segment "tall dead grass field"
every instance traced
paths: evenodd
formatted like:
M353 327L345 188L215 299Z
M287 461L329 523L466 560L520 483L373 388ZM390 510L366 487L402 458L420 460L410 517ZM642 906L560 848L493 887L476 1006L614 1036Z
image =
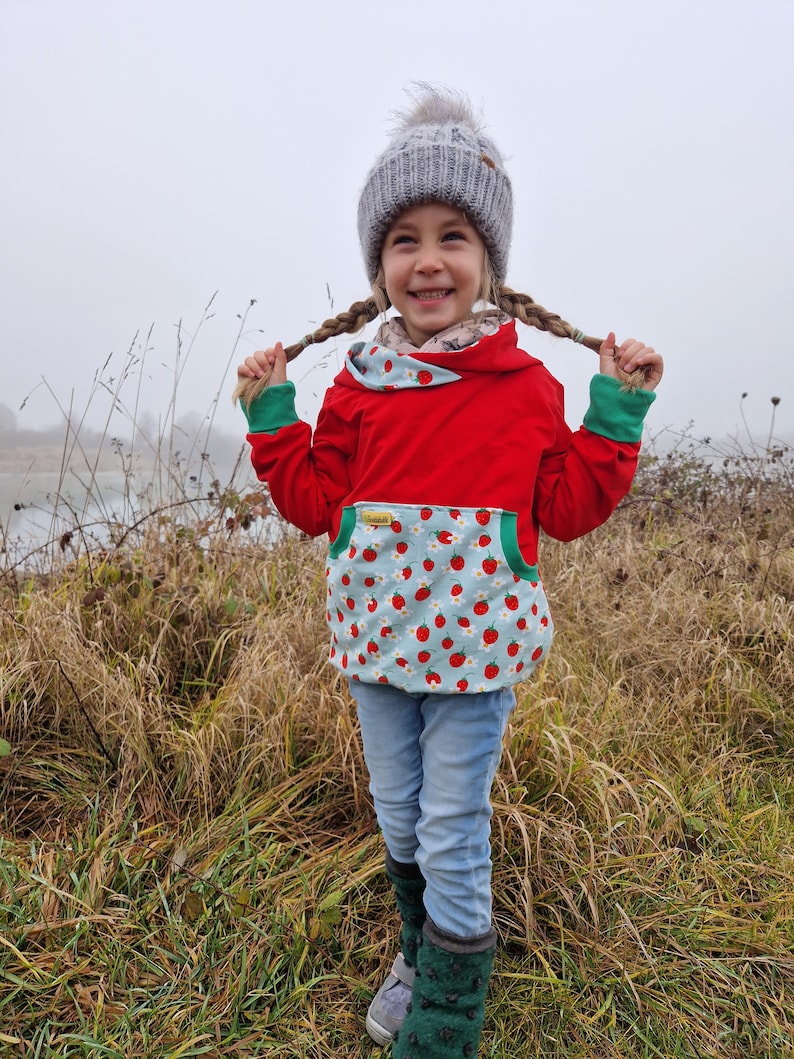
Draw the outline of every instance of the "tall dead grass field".
M45 567L4 570L0 609L0 805L0 1055L23 1057L380 1057L362 1028L366 1007L394 954L397 932L352 704L344 683L326 662L322 545L286 531L269 541L260 535L262 499L226 495L213 522L154 516L110 535L103 548L80 547L79 533L63 538ZM685 457L647 459L632 492L608 525L570 545L543 540L542 568L558 629L550 659L519 692L495 788L493 830L495 917L499 943L481 1054L497 1059L540 1056L561 1059L791 1057L794 1053L794 483L786 452L720 468Z

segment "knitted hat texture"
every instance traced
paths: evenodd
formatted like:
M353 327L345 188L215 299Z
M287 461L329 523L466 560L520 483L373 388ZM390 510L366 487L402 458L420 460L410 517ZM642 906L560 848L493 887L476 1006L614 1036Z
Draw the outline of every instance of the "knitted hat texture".
M391 142L370 171L360 197L358 209L358 230L369 281L374 282L379 269L382 244L391 225L400 214L412 206L435 201L443 202L462 210L479 231L486 245L497 280L503 282L506 275L512 227L512 189L500 153L494 143L482 133L467 98L424 84L417 93L415 106L400 119Z

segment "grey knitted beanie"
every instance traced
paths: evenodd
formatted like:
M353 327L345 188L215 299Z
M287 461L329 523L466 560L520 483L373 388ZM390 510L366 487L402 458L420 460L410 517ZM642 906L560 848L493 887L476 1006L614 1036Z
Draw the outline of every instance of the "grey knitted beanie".
M401 117L392 140L370 171L361 194L358 209L358 230L369 281L374 282L378 272L383 241L393 221L409 207L433 201L444 202L463 210L480 233L486 245L497 280L503 282L506 275L512 227L512 189L500 153L493 142L482 134L467 98L423 83L417 88L414 107Z

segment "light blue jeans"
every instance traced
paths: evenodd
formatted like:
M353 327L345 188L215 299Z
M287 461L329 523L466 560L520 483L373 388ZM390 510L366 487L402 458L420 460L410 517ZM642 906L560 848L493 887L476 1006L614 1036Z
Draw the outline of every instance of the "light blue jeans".
M365 757L376 814L389 852L400 864L418 863L426 882L425 909L438 928L462 938L480 937L491 929L491 899L490 792L501 755L504 732L516 699L512 687L478 694L410 694L390 685L350 681L350 690L357 703Z

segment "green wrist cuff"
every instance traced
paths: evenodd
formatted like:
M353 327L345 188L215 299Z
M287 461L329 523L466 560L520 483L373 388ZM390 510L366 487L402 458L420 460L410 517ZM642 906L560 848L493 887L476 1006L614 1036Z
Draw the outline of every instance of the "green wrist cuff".
M592 432L617 442L636 443L641 440L645 415L656 396L654 392L641 389L627 392L619 380L603 374L598 374L592 378L590 386L590 406L584 418L584 426Z
M300 421L295 409L295 387L293 383L288 382L267 387L262 393L253 400L248 408L242 406L247 419L250 433L267 433L274 434L281 428Z

